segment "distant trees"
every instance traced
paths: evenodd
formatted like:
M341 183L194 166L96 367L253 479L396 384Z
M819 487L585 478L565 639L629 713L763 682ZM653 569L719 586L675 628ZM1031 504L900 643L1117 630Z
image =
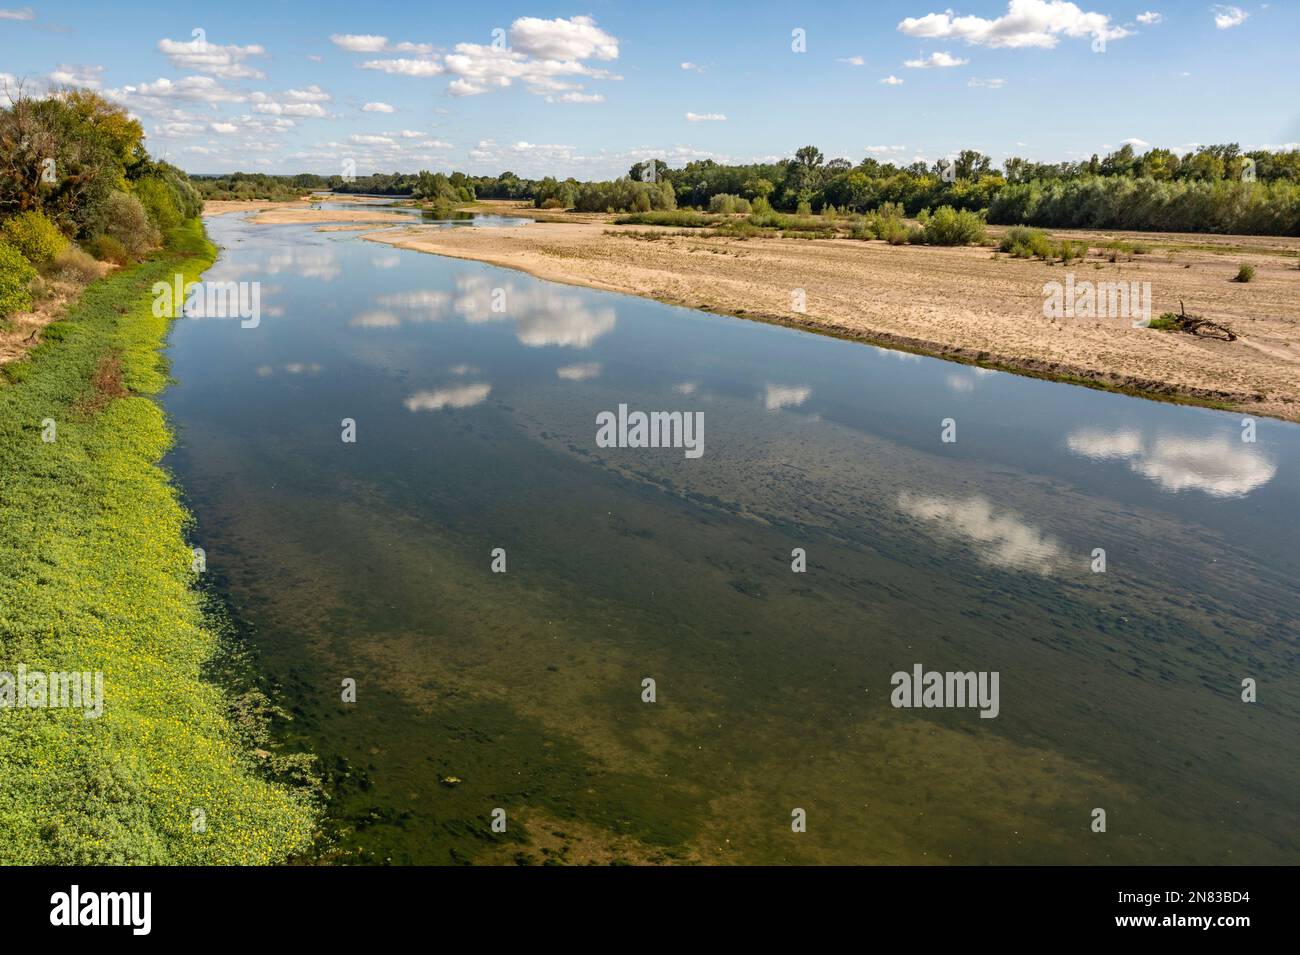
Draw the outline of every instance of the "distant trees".
M389 195L441 196L449 202L477 197L531 200L539 208L629 212L713 207L714 196L734 197L757 208L760 201L781 212L836 210L841 213L866 214L886 203L910 216L949 205L956 212L986 212L990 223L1300 235L1293 196L1300 181L1300 152L1242 151L1236 143L1207 146L1182 155L1157 147L1140 153L1132 142L1106 154L1075 162L1045 163L1013 155L998 170L989 156L967 148L940 162L889 163L870 156L857 163L841 158L827 159L817 146L801 146L791 158L769 163L726 165L703 159L673 170L663 159L648 157L632 164L622 179L590 182L550 177L530 181L507 171L496 177L413 173L376 174L343 183L340 177L273 177L243 173L228 177L195 177L205 195L226 188L236 197L278 190L320 188Z

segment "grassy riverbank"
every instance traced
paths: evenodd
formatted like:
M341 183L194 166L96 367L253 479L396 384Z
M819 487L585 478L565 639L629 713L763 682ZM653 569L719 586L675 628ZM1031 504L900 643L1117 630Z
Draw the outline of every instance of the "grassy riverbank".
M64 320L46 328L43 343L22 362L6 366L0 386L0 671L103 672L103 715L88 718L80 709L3 707L0 718L0 864L261 864L279 861L309 845L314 821L306 797L264 779L235 724L228 696L202 678L202 669L218 649L217 627L204 614L185 534L189 519L159 462L172 439L162 412L151 399L167 382L159 351L169 320L151 315L151 285L180 273L193 281L216 257L196 219L173 231L164 251L91 285Z

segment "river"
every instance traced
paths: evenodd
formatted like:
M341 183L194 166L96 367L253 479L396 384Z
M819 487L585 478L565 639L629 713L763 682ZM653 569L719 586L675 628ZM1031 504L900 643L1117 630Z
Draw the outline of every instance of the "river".
M723 862L728 863L1299 863L1300 689L1297 648L1300 427L1189 408L1004 374L629 297L543 282L517 272L390 247L309 226L255 226L231 214L206 221L223 254L205 279L261 282L261 322L187 318L174 325L167 350L176 382L162 399L179 438L167 460L196 519L194 539L291 713L290 742L319 754L331 791L329 861L359 863ZM598 414L628 410L684 412L703 422L701 452L598 444ZM899 707L893 674L922 671L997 673L997 706Z

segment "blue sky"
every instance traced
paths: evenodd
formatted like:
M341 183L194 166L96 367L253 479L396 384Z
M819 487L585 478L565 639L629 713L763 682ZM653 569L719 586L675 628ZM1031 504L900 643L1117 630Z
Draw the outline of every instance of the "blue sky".
M1104 153L1130 140L1184 150L1197 144L1238 141L1244 148L1294 146L1300 139L1295 40L1300 34L1298 5L1036 0L979 0L948 10L950 0L848 3L680 2L456 3L337 2L125 3L0 0L0 79L39 93L50 81L87 84L126 105L143 122L151 151L193 172L257 171L338 173L349 159L359 173L421 169L602 178L623 173L635 161L657 155L676 167L696 157L736 162L780 158L811 142L829 157L933 160L970 146L1002 159L1013 154L1046 161ZM803 30L805 50L796 53L795 30Z

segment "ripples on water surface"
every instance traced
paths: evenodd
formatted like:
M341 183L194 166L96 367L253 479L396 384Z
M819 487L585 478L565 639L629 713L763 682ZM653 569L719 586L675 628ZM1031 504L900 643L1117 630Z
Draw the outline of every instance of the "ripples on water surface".
M169 349L177 382L164 399L180 437L170 461L194 511L209 567L255 634L266 672L284 685L295 741L319 753L337 788L331 821L346 859L381 862L644 861L959 863L1296 863L1300 765L1296 634L1299 429L1260 418L1256 444L1242 443L1239 415L1150 403L532 279L520 273L388 247L306 226L254 227L230 215L207 221L224 254L205 278L262 282L261 326L211 319L178 322ZM623 403L634 409L704 411L705 453L597 448L595 415ZM975 709L894 709L890 676L919 662L927 669L1000 672L1000 715L982 720ZM495 806L508 811L507 835L488 831ZM340 681L357 679L357 704L340 703ZM940 421L957 419L957 443L940 443ZM1240 702L1244 678L1258 680L1259 703ZM791 549L806 549L808 572L791 573ZM491 551L506 549L508 573L491 573ZM1093 808L1106 808L1107 833L1090 832ZM356 444L339 440L343 417L357 421ZM641 702L642 678L657 680L657 703ZM807 810L807 833L791 833L792 809ZM1091 572L1093 549L1106 549L1107 572ZM492 311L494 289L505 289L506 314Z

